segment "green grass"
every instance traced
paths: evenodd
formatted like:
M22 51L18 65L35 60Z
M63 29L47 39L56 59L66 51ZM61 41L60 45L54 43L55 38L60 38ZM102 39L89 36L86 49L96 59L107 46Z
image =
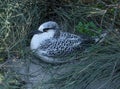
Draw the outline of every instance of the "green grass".
M102 29L97 27L93 22L85 23L79 22L77 26L76 27L76 31L82 34L84 34L90 36L97 36L101 34L102 34Z
M81 58L86 58L87 56L87 59L81 61L77 64L73 65L67 65L67 67L72 67L71 71L55 78L51 79L51 83L58 86L62 89L78 89L78 87L82 89L86 89L84 88L89 85L89 83L98 79L108 78L111 80L107 80L113 83L113 82L120 81L120 67L119 69L120 63L120 35L119 37L120 31L120 7L115 6L119 4L120 4L120 0L111 0L107 1L101 0L97 0L100 2L95 2L86 4L83 2L79 2L79 0L72 1L72 0L53 1L49 2L40 0L0 0L0 65L0 88L2 84L2 89L15 89L14 87L20 86L19 85L20 81L18 76L16 75L18 74L7 74L7 72L4 66L4 65L7 61L8 60L13 58L14 57L18 59L25 59L27 54L28 50L26 50L26 47L28 47L30 42L30 38L28 36L29 32L33 30L36 30L40 24L44 22L49 20L53 20L59 23L62 27L61 27L64 31L68 31L72 33L81 33L86 34L91 36L95 36L100 33L106 29L109 33L104 42L91 47L89 52L88 53L81 56ZM118 84L116 89L119 89L120 87Z

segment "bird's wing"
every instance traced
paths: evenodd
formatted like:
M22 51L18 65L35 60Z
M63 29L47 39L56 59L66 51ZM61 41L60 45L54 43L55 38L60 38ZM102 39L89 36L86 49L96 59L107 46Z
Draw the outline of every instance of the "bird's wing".
M90 45L89 43L90 39L84 38L73 34L69 34L65 33L61 35L60 36L60 37L56 39L57 38L52 38L44 41L43 44L40 45L39 49L37 49L38 52L36 53L41 53L40 55L50 58L52 58L56 60L57 61L62 61L62 62L66 60L66 61L75 59L79 57L80 53L84 51L88 45Z
M81 45L80 43L81 47L87 48L86 47L92 46L90 45L95 43L95 39L89 36L88 36L81 34L79 36L77 35L65 32L61 32L60 37L61 38L62 38L66 39L64 38L69 39L67 38L75 40L74 39L76 40L79 39L81 41Z
M55 38L49 39L44 41L43 45L40 46L40 50L44 51L43 52L43 55L51 57L66 57L70 55L74 55L74 52L76 55L76 52L80 52L79 53L83 51L84 49L85 51L85 48L90 46L91 43L93 43L93 39L84 37L80 36L82 37L76 35L65 32L63 32L59 35L61 36L57 39Z
M40 50L44 51L43 52L42 56L43 55L50 57L55 57L53 58L58 57L58 58L61 57L66 57L70 56L79 51L80 53L83 49L84 48L80 45L82 42L82 40L78 37L74 38L67 38L53 39L55 38L48 40L47 40L43 43L45 44L40 46Z

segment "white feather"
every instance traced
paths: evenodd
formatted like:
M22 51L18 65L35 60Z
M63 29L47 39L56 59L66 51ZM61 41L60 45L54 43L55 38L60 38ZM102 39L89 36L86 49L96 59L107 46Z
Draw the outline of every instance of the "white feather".
M30 47L31 49L32 50L37 50L35 49L39 48L40 44L41 45L44 40L49 39L53 37L55 32L53 31L55 30L48 30L50 31L39 34L35 34L32 38Z

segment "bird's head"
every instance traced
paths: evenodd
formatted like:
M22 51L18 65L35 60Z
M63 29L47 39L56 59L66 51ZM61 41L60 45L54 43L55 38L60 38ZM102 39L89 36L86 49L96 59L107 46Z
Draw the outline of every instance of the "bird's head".
M49 21L44 23L39 26L38 30L35 30L31 32L32 35L45 33L49 33L47 32L52 33L58 31L60 29L57 23L53 21Z
M49 21L47 22L46 22L40 25L41 26L37 29L42 32L47 32L51 30L59 30L59 27L57 23L53 21Z

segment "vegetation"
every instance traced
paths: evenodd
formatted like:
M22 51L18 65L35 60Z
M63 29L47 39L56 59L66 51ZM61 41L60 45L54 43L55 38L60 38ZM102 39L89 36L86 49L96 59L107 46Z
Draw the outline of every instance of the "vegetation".
M7 67L3 65L10 59L23 59L26 57L28 50L26 50L26 47L28 47L30 42L31 37L30 39L28 36L29 32L33 30L38 28L38 27L41 23L46 21L51 20L55 21L61 25L61 27L64 31L68 31L72 33L76 33L78 34L80 33L85 34L91 36L95 36L99 35L102 31L106 31L109 33L108 34L103 42L98 44L91 47L89 52L83 55L81 55L82 60L78 63L73 65L74 64L69 64L64 67L72 67L71 71L69 71L57 77L53 77L53 79L49 82L55 86L61 87L59 88L62 89L84 89L92 82L97 81L95 80L107 79L105 84L101 85L98 89L103 89L104 86L106 86L106 89L109 89L109 87L105 85L110 84L112 84L111 85L120 81L120 26L120 1L118 0L0 0L0 88L3 89L16 89L21 88L22 84L18 75L13 73L9 74L7 72ZM120 89L120 84L116 85L114 89Z
M77 31L82 34L85 34L91 36L97 36L101 34L102 34L102 29L97 27L96 26L93 22L88 22L90 23L85 24L81 22L80 21L76 27L76 31Z

